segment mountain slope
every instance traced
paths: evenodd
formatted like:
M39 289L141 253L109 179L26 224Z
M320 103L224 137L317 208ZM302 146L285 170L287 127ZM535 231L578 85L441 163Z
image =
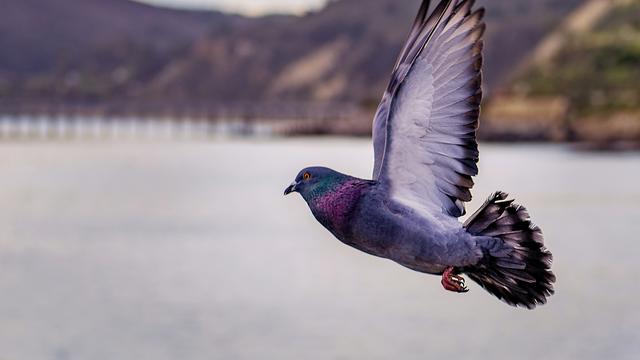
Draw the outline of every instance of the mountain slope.
M640 0L617 0L617 6L612 6L592 27L566 34L566 39L556 52L543 61L535 63L516 80L512 86L512 90L528 96L547 96L564 95L568 96L574 113L579 116L623 110L640 110L640 93L637 88L640 80Z
M539 124L538 133L543 134L542 138L548 137L560 140L568 139L597 141L603 143L621 140L638 141L640 137L640 38L640 0L591 0L584 3L560 28L541 43L528 63L523 66L512 82L504 86L503 95L493 100L485 109L485 114L492 118L485 122L485 128L493 126L505 130L512 128L514 133L536 133L531 131L521 131L527 124L535 126L535 119ZM550 110L554 108L553 104L557 104L555 113L545 116L538 116L540 108ZM521 104L518 108L513 104Z
M0 97L53 101L101 101L113 99L193 102L264 101L282 100L303 101L343 101L375 104L388 80L390 70L418 7L420 0L342 0L330 2L324 9L300 17L276 16L251 19L217 13L194 13L154 8L124 0L6 0L9 9L0 13L0 47L15 50L0 59ZM489 90L502 82L512 69L580 0L479 0L487 9L487 22L485 79Z
M161 49L170 48L176 43L192 41L208 31L211 16L203 13L164 10L124 0L4 0L0 17L0 44L3 54L0 58L0 69L26 73L48 71L54 62L51 58L65 54L72 59L76 55L86 55L92 51L94 47L126 39L133 42L142 42Z
M4 0L0 18L0 96L24 99L57 99L61 100L113 98L118 93L129 93L133 87L154 77L170 61L207 33L239 21L240 17L211 12L182 11L158 8L126 0Z
M290 99L376 101L388 80L388 74L419 4L418 0L403 1L379 0L343 0L331 3L323 10L306 16L268 24L258 22L232 34L213 34L195 46L189 56L172 64L161 77L162 81L153 83L149 91L153 95L169 94L176 97L205 98L209 96L224 100L243 99ZM492 88L503 80L511 68L520 61L541 38L581 1L579 0L534 2L522 0L485 0L479 2L487 7L488 30L486 44L485 80L488 87ZM210 84L191 85L196 74L212 80Z

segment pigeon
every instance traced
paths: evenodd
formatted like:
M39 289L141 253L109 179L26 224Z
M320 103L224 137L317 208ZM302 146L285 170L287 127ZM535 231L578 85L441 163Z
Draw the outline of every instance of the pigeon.
M551 270L552 254L545 246L541 229L532 223L526 208L517 204L504 192L498 191L491 195L481 207L463 223L458 219L466 214L464 203L471 200L472 179L478 172L479 153L476 138L481 100L482 58L485 9L475 9L473 0L441 0L430 13L430 1L424 0L392 72L391 80L384 93L373 122L374 168L371 180L357 178L323 167L309 167L300 171L293 182L284 191L285 195L296 192L300 194L319 223L344 244L374 256L388 259L413 271L440 276L443 288L456 293L468 292L463 274L508 305L532 309L545 303L554 292L555 276Z

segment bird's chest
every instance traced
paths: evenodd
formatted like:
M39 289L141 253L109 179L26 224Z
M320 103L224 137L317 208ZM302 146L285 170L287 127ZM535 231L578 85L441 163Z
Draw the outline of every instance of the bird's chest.
M336 191L314 199L311 208L313 213L317 220L326 228L339 238L341 239L350 233L350 226L354 211L359 201L360 193L357 189L347 189L340 191Z

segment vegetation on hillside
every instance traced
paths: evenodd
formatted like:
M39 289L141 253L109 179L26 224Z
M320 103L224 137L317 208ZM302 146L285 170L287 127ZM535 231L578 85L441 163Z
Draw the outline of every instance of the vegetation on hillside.
M603 18L595 27L584 33L573 34L563 48L547 63L535 66L514 82L512 90L517 94L533 97L564 96L570 101L571 117L575 120L596 117L605 117L622 112L631 113L640 111L640 0L633 0L617 7ZM640 120L640 115L635 116Z

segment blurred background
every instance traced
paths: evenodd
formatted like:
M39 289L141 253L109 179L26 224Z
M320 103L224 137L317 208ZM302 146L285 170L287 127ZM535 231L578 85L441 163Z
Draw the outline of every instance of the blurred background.
M493 190L505 190L526 206L545 233L548 247L554 252L558 291L548 304L534 311L509 308L473 284L465 296L444 292L437 277L415 273L343 246L314 221L302 199L281 195L301 167L320 164L361 177L370 177L373 155L369 137L372 117L420 0L144 0L3 0L0 12L0 350L0 360L45 359L421 359L449 357L455 359L635 359L640 351L640 321L633 276L640 271L637 226L640 208L640 0L478 0L487 10L484 85L485 97L480 132L480 172L469 209L474 211Z

